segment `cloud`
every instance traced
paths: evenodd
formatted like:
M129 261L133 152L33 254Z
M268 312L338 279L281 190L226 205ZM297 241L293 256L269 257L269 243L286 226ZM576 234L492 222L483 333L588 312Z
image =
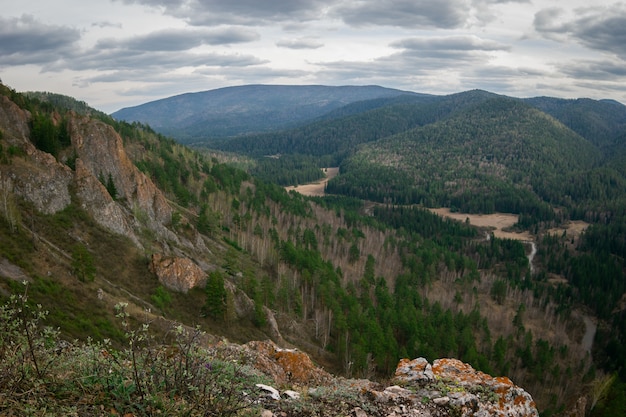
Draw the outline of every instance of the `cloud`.
M472 35L465 35L461 36L435 37L422 37L408 38L391 43L391 47L403 49L396 56L406 63L410 62L412 66L435 68L445 68L453 66L460 66L471 62L482 63L487 61L489 53L494 52L508 51L509 47L494 41L488 40Z
M534 21L534 27L537 32L549 38L560 41L565 42L572 38L588 48L612 53L626 60L626 6L620 2L612 5L603 7L591 7L574 10L575 15L571 16L564 9L552 8L545 9L536 13Z
M611 60L600 60L596 61L590 60L577 61L573 62L563 63L558 65L559 69L565 74L573 78L582 79L604 81L619 81L621 84L624 78L626 78L626 66L623 61Z
M324 44L313 38L299 38L295 39L287 39L281 40L276 43L277 46L290 49L316 49L324 46Z
M259 34L252 30L245 28L234 28L230 27L213 30L166 29L121 40L113 39L105 39L101 40L97 43L96 48L110 49L116 48L139 51L185 51L203 45L216 45L251 42L260 38Z
M0 66L11 65L39 64L57 60L61 57L70 53L82 36L78 30L62 26L47 25L36 20L33 16L23 15L19 18L0 18Z
M240 54L194 53L184 52L173 54L167 51L135 51L123 49L107 49L95 48L76 56L71 60L63 64L62 66L75 70L122 71L144 71L149 69L153 71L173 71L183 67L196 67L211 66L215 67L250 66L263 64L268 61L249 55ZM50 71L55 68L46 68Z
M358 27L377 25L411 28L458 28L465 24L469 16L470 5L468 0L355 0L343 2L332 9L332 15L341 19L348 25Z
M511 48L494 41L486 40L474 35L464 35L462 36L434 37L417 37L400 40L392 43L391 46L404 49L424 52L425 51L461 51L466 52L477 51L503 51Z
M105 21L97 21L99 22L94 22L91 27L105 28L109 28L109 27L113 28L122 29L122 25L120 23L116 23Z
M231 0L227 1L219 0L121 0L126 4L140 4L162 9L164 13L184 20L191 25L206 25L225 24L248 25L252 24L259 25L296 20L297 21L305 21L316 20L320 18L325 8L332 4L333 0L292 0L279 2L274 0Z

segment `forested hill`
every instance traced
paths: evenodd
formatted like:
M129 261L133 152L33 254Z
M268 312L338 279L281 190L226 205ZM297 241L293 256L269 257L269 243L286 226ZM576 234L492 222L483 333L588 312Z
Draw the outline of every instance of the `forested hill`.
M360 144L377 140L438 121L464 109L468 106L479 104L496 95L491 93L477 90L443 97L427 96L409 96L386 101L385 105L377 105L381 100L373 100L356 103L338 110L317 121L301 127L289 130L259 135L249 135L207 142L208 146L231 152L244 153L257 156L280 154L297 154L318 156L330 156L333 161L340 161ZM363 112L353 112L355 108L363 109Z
M518 100L497 97L483 102L442 121L418 128L363 146L342 164L342 175L329 183L329 191L381 201L386 200L401 203L418 203L458 208L468 212L524 212L538 209L540 201L556 201L561 193L553 188L578 172L590 170L601 161L601 153L595 146L551 117Z
M616 138L626 132L626 107L620 103L612 100L600 100L582 99L570 100L545 97L538 97L524 100L529 104L553 116L574 131L589 140L598 147L605 149L613 144Z
M169 135L184 143L212 138L283 129L314 119L351 103L374 99L391 98L405 95L421 96L415 93L375 86L325 86L317 85L299 86L277 85L245 85L234 87L230 87L195 93L188 93L151 102L139 106L122 109L112 114L115 119L148 124L158 132Z

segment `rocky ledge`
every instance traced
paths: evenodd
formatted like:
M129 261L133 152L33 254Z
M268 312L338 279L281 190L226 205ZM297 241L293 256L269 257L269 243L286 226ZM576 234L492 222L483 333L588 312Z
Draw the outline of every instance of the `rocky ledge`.
M386 384L364 380L336 378L314 365L309 356L297 350L280 348L272 342L252 342L240 347L239 357L245 357L246 362L274 380L274 386L266 385L258 386L266 395L262 398L264 410L262 417L321 416L387 417L433 417L444 416L467 417L538 417L538 412L530 394L516 385L508 377L492 377L456 359L438 359L431 364L424 357L412 360L404 359L399 362L394 377Z

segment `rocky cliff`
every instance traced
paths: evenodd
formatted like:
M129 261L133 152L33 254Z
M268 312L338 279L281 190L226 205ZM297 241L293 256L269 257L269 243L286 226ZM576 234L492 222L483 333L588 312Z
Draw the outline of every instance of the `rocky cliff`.
M126 154L121 138L111 126L99 121L72 113L68 114L68 126L72 147L66 153L76 158L75 171L48 153L39 150L29 141L31 113L21 109L6 97L0 95L0 128L8 146L19 150L25 157L12 159L12 163L3 166L4 175L12 179L14 194L30 202L41 213L54 214L64 209L71 203L73 192L82 207L102 226L114 232L128 236L136 245L141 246L135 232L141 227L148 227L161 239L178 241L176 235L168 230L167 226L171 220L172 210L165 197L149 178L138 170ZM116 199L112 197L102 183L102 179L111 177L117 191ZM143 219L144 225L137 218Z

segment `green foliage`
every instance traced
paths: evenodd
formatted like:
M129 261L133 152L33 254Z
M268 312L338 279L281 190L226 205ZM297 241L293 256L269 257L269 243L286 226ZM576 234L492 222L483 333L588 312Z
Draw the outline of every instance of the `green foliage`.
M76 243L72 251L72 266L73 272L81 282L90 282L95 279L96 271L94 256L90 252L84 244Z
M47 314L40 305L35 307L31 306L28 302L28 287L25 281L25 289L18 295L11 295L8 302L0 306L0 392L10 397L22 395L48 379L49 367L55 359L49 352L59 334L55 330L40 326ZM0 401L0 413L4 405Z
M590 144L539 112L515 100L499 98L489 100L459 112L452 117L363 146L354 155L342 162L340 175L329 182L327 191L383 202L402 204L418 203L428 206L443 206L466 212L491 213L495 211L524 214L522 224L527 227L533 223L553 221L556 217L547 202L554 200L554 192L563 182L563 178L591 168L600 158L599 152Z
M219 226L220 218L221 218L220 214L209 209L208 205L204 204L201 208L197 218L196 227L199 232L204 234L208 236L215 236L220 227Z
M503 280L497 279L492 285L490 292L492 299L502 306L506 297L508 288L507 283Z
M224 284L224 278L221 272L217 271L214 271L209 274L205 288L206 300L203 310L206 315L214 319L223 319L226 312L227 293Z
M113 200L116 200L118 196L117 191L117 189L113 180L111 173L109 173L105 186L109 194Z
M325 177L320 167L325 163L314 158L298 155L282 155L276 158L263 157L258 159L255 166L250 171L251 175L266 182L272 182L284 186L303 184L315 181Z
M201 344L202 332L178 326L171 329L172 343L166 346L156 343L147 323L133 329L129 323L131 319L124 303L116 304L116 312L126 331L126 349L115 350L108 340L72 345L60 339L58 332L42 325L47 313L40 306L34 310L27 302L26 291L21 296L14 296L0 308L0 392L4 393L0 401L0 414L21 415L98 415L105 409L113 414L132 414L136 416L175 415L237 416L256 407L249 396L259 396L256 383L267 383L266 378L228 353L205 347Z
M155 290L154 294L152 294L150 298L154 305L158 308L162 310L166 308L170 305L172 301L172 297L170 293L163 286L159 285Z
M597 402L594 403L590 413L591 417L606 417L622 415L626 415L626 382L619 379L614 379L600 396L596 398Z

